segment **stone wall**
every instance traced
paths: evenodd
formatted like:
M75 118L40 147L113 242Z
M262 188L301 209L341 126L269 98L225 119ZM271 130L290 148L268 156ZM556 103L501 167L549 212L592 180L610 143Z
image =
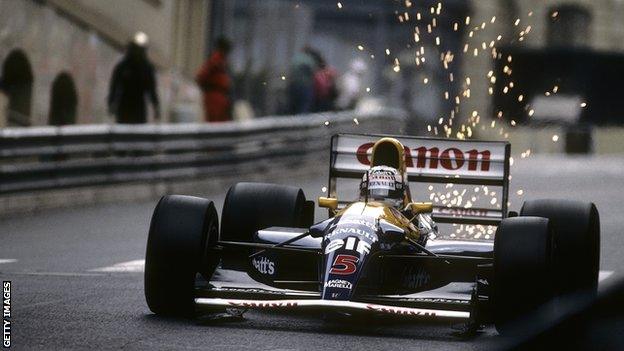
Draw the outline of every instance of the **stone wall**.
M20 50L25 53L31 67L33 76L30 125L48 125L51 85L56 76L63 71L69 72L74 81L78 95L77 123L82 124L111 122L112 118L107 113L106 100L110 76L114 66L123 55L123 45L102 36L97 31L54 7L30 0L0 0L0 66L13 50ZM200 116L199 92L190 78L182 74L180 69L170 65L159 65L157 80L164 120L171 120L171 111L179 111L179 105L183 105L191 119L198 120Z

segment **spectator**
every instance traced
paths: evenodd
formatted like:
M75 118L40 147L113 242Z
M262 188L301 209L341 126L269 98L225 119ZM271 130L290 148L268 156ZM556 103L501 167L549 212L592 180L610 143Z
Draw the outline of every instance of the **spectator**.
M314 103L314 73L317 67L313 54L313 49L306 47L296 54L293 59L291 68L289 84L289 112L293 114L311 113Z
M312 52L317 68L313 75L314 87L314 106L313 110L316 112L322 112L334 110L336 99L338 94L336 84L336 78L337 74L335 69L327 64L324 58L317 51Z
M134 40L129 43L124 58L115 66L111 80L108 98L108 105L110 113L116 116L117 123L135 124L146 123L147 119L145 97L148 96L152 103L154 108L154 120L160 119L159 99L156 90L156 86L155 69L147 57L146 50L148 39L144 33L140 32L135 35Z
M231 79L228 72L228 64L227 60L231 47L230 41L222 37L217 39L215 49L201 67L196 76L196 81L203 93L203 99L205 114L205 120L208 122L222 122L231 120L231 104L230 97Z
M339 108L344 109L354 109L359 101L361 99L365 92L363 88L363 76L367 68L366 63L359 58L352 61L349 70L343 74L339 82L339 87L340 95L337 103Z

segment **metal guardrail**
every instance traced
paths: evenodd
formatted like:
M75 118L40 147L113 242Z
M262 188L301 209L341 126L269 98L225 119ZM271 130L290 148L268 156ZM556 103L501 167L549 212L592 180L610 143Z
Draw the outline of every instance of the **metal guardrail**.
M67 187L88 186L129 182L224 176L267 166L265 160L272 159L294 167L308 155L329 150L329 136L339 132L400 132L406 117L402 110L384 108L366 113L342 112L295 116L262 118L242 123L232 122L217 124L107 125L87 125L56 127L7 128L0 130L0 194Z

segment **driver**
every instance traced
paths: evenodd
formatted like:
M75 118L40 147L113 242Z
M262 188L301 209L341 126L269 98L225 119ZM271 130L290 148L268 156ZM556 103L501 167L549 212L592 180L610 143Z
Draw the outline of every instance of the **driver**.
M408 186L403 177L398 170L392 167L380 165L371 167L364 175L360 184L360 201L373 201L383 203L396 209L401 212L409 218L415 215L406 206L406 191L409 192ZM413 218L420 234L420 243L424 245L428 238L435 238L437 235L437 225L432 219L430 213L419 213Z
M405 190L406 186L402 176L397 169L386 166L373 166L364 175L360 184L360 199L363 201L374 201L383 203L399 210L403 210L405 198Z

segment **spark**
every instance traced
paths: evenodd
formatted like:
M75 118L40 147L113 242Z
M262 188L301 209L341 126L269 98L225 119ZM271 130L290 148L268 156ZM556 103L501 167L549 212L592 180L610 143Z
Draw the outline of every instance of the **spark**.
M364 49L365 48L361 45L359 45L357 46L358 50L363 51Z
M516 192L518 196L519 194L519 196L523 195L524 191L521 189Z
M342 3L341 2L337 2L337 5L338 9L342 9L343 7Z
M323 186L321 189L322 193L326 193L327 191L327 187Z
M330 122L329 121L325 121L324 124L325 126L329 126L330 124Z
M555 142L557 142L559 140L559 136L556 134L555 133L552 137L552 141Z
M354 123L357 125L359 125L359 122L357 118L353 118Z
M584 108L588 105L586 104L588 103L584 102L579 105L583 108Z

